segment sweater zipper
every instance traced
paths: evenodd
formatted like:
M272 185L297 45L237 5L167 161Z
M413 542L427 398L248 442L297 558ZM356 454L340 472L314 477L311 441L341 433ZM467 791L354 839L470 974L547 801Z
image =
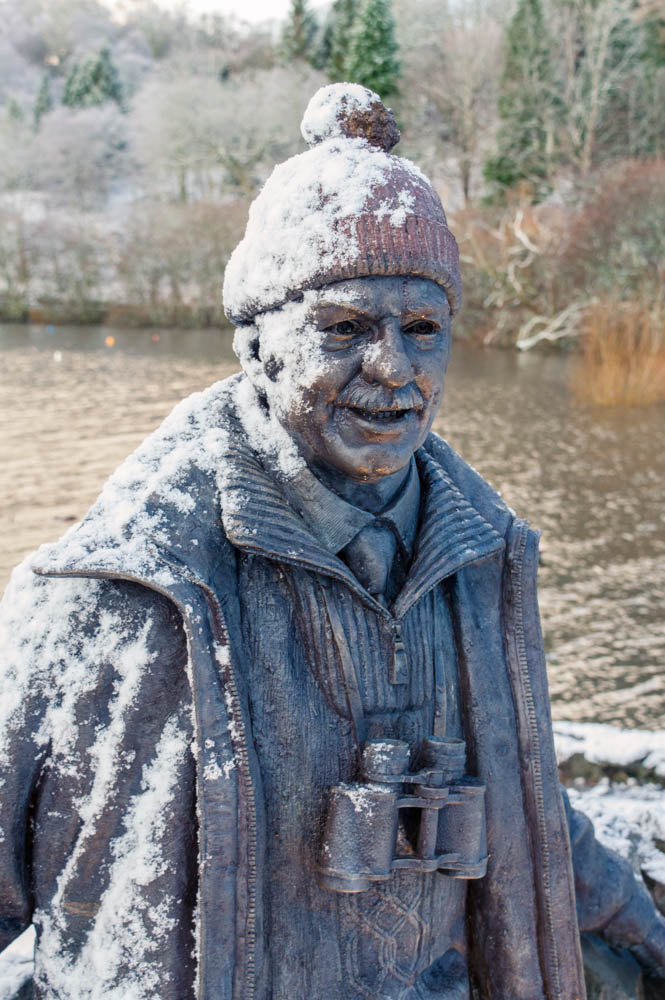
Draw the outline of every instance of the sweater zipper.
M562 1000L559 972L559 963L551 898L551 874L549 849L547 839L547 825L544 801L542 773L542 762L536 711L529 670L524 629L523 598L523 571L529 525L527 521L519 521L515 555L511 562L510 574L514 598L514 615L517 663L526 705L528 730L531 744L530 760L533 778L540 859L541 863L540 883L545 922L545 950L549 977L555 1000ZM536 892L540 889L537 883Z
M391 618L390 625L393 649L393 653L390 676L390 683L393 685L408 684L408 658L402 635L402 621Z

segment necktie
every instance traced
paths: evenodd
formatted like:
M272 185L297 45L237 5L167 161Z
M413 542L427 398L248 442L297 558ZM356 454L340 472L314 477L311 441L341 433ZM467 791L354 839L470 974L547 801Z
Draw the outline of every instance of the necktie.
M373 597L386 607L388 606L386 594L389 589L389 579L397 551L397 541L393 530L388 524L377 519L362 528L340 553L341 558L345 561L358 580Z

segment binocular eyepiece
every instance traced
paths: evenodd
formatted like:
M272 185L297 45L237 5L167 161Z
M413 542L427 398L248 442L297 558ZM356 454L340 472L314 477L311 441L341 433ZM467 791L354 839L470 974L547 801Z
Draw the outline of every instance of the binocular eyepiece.
M466 754L464 740L452 738L425 739L418 755L419 771L409 772L409 744L395 739L371 740L363 744L361 762L362 782L334 786L330 792L330 802L318 867L321 887L342 892L359 892L367 890L373 882L386 880L397 868L429 873L438 870L449 877L471 879L484 877L487 866L485 803L485 785L477 779L464 776ZM415 843L411 853L398 855L399 810L419 810Z

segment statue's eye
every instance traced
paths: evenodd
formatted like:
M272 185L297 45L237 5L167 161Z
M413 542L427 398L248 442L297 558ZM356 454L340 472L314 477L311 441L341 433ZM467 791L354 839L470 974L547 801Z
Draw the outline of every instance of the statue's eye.
M345 320L339 322L328 328L327 332L342 338L348 338L356 336L363 332L363 328L360 323L354 320Z
M422 337L433 336L439 330L436 324L428 320L423 319L415 322L406 327L404 332L411 335Z

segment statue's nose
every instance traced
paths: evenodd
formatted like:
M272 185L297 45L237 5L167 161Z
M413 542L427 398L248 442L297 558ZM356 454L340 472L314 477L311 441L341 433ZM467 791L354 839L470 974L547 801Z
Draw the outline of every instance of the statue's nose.
M365 350L362 369L365 379L369 382L376 382L391 388L399 388L409 383L413 378L412 364L405 350L400 323L395 319L387 319L379 325L375 335L368 344Z

